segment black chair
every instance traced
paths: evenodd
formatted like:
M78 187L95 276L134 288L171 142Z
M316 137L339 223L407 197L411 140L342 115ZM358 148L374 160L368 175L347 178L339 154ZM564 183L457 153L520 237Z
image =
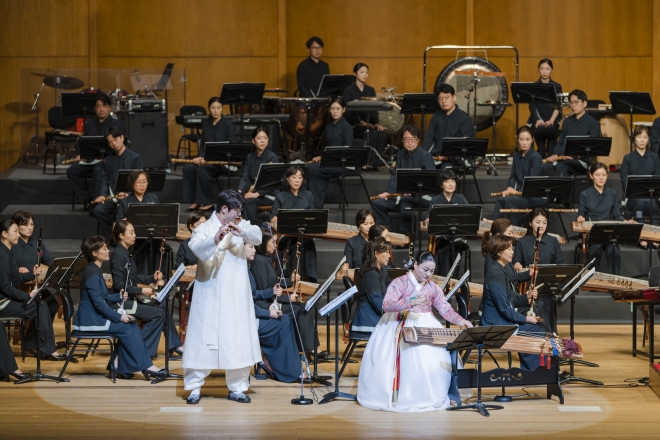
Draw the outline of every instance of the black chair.
M27 321L22 317L0 317L0 321L8 325L5 326L9 336L13 332L18 332L21 347L21 351L22 361L25 362L26 355L26 351L24 343L24 338L26 325ZM14 330L16 325L18 325L18 330Z
M116 354L117 343L118 343L117 339L114 335L106 334L102 332L87 332L75 330L70 334L75 340L64 365L58 377L57 383L59 383L63 376L69 363L73 357L78 346L81 340L90 340L85 356L83 357L83 361L85 360L91 349L95 346L97 347L102 339L107 341L110 347L111 357L109 363L114 361L114 357ZM116 377L113 369L109 368L111 381L116 384Z
M181 136L177 148L176 157L178 158L182 148L186 153L186 157L192 156L192 150L191 143L198 145L201 138L201 131L197 124L189 124L184 121L183 116L192 115L206 115L206 110L203 106L195 105L188 105L180 107L180 115L176 119L177 124L181 125L189 131ZM173 168L176 169L177 165L176 163ZM186 144L182 147L182 143Z
M45 175L48 155L49 151L53 156L53 173L56 174L57 157L58 153L64 151L67 146L69 147L77 142L77 137L69 136L65 136L57 134L53 131L46 133L46 145L44 161L43 172ZM76 117L64 117L61 106L53 106L48 111L48 122L51 128L58 130L67 130L74 126L76 122Z

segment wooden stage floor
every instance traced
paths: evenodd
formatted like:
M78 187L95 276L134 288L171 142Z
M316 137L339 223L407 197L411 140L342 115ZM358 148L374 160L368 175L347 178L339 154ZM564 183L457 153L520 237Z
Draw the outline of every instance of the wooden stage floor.
M576 366L576 375L605 382L605 387L573 384L564 386L565 405L545 398L545 388L527 388L528 396L522 389L508 388L506 394L519 395L502 410L494 411L486 418L473 411L402 414L371 411L351 401L335 401L325 405L295 406L288 402L299 393L299 385L251 379L251 405L227 401L223 371L215 372L202 390L202 402L196 406L185 405L186 392L181 381L169 381L153 386L137 377L129 381L119 380L114 384L104 376L108 355L100 353L84 362L71 365L67 373L71 383L42 382L22 385L1 382L0 438L136 438L149 439L184 438L386 438L507 438L563 439L582 438L658 438L659 399L649 387L638 383L636 379L648 376L648 361L630 356L630 327L621 325L597 326L576 326L576 338L586 353L585 359L600 364L599 368ZM351 364L340 384L341 391L356 393L359 364ZM43 362L44 373L57 375L63 363ZM17 361L23 371L34 372L36 362L32 357L22 364L19 357ZM334 364L323 363L318 370L324 373L334 372ZM57 341L62 339L61 320L56 320ZM320 399L330 388L315 387L316 394ZM492 389L485 391L485 400L490 401L497 392ZM173 362L174 372L181 372L180 362ZM564 325L560 330L565 336L569 329ZM163 366L162 354L155 365ZM307 384L305 394L312 397Z

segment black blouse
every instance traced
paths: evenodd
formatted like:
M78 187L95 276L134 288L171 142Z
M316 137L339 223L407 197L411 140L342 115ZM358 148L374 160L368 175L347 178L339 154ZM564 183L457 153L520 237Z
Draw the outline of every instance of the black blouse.
M6 298L17 301L25 301L30 298L29 294L19 289L22 278L19 273L17 264L11 251L4 243L0 243L0 298Z
M357 235L348 239L345 245L345 249L346 263L348 263L350 268L357 268L361 267L364 246L368 243L360 233Z
M128 249L121 244L118 244L112 253L110 262L113 284L113 292L119 292L123 289L126 281L126 265L129 259L130 254ZM149 284L155 281L153 274L143 275L137 273L137 268L133 259L131 259L131 265L127 290L128 294L134 296L138 295L142 293L142 289L136 285L139 283L144 284Z
M273 207L271 213L271 219L278 215L279 209L315 209L312 192L301 188L298 193L298 195L294 195L290 190L285 190L278 193L273 203Z
M115 222L125 219L129 204L150 204L159 203L159 199L157 195L152 193L147 192L143 196L143 200L141 201L132 193L120 200L116 213L115 218Z
M30 272L22 274L22 282L30 281L34 279L33 268L39 261L38 248L38 238L34 236L30 236L27 242L20 238L19 239L17 245L12 247L11 252L18 267L26 267ZM49 266L52 262L53 258L42 240L42 254L41 263Z
M376 93L374 88L365 84L363 90L359 89L356 83L354 83L344 90L343 97L344 101L348 103L352 101L359 100L364 97L376 97ZM371 124L377 124L379 120L378 117L378 111L364 112L357 112L347 111L344 116L350 124L355 126L361 121L368 122Z
M353 140L353 130L347 119L343 117L335 122L330 122L327 124L325 132L326 146L352 146Z
M232 121L227 118L222 118L214 125L210 117L203 125L198 157L204 157L206 142L222 142L229 141L233 142L236 141L236 130Z
M198 264L198 260L195 254L190 250L189 246L190 238L188 238L180 243L179 248L177 252L175 266L177 267L181 265L188 266Z

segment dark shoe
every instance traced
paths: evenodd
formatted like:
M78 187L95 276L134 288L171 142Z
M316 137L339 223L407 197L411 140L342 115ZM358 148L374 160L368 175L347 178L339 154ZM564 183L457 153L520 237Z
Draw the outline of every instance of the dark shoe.
M227 398L230 400L235 401L241 403L250 403L251 401L250 397L244 394L245 393L240 393L230 392Z
M51 355L47 355L42 358L43 360L54 361L64 361L68 358L67 357L66 355L56 355L58 356Z
M91 205L89 200L85 200L83 203L83 207L81 208L81 212L84 212L91 211Z
M186 403L189 404L199 404L200 400L201 400L201 396L199 394L197 395L192 395L187 398Z
M144 370L142 370L142 373L147 381L150 381L152 377L153 378L161 378L166 376L167 374L168 373L162 370L158 371Z
M184 352L177 348L175 348L169 350L169 356L170 360L175 360L173 361L181 360Z
M263 361L257 364L255 372L255 378L258 380L275 379L275 376L273 372L267 367Z
M29 373L24 373L18 374L13 372L9 375L19 380L23 380L31 378L33 376ZM9 378L7 376L7 382Z

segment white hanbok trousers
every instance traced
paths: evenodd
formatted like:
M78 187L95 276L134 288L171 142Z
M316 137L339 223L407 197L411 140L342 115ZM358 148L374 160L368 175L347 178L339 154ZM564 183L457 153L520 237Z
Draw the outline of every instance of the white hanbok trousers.
M225 370L225 375L227 387L230 391L238 393L247 391L249 388L249 378L251 366L247 366L239 369L229 369ZM201 388L205 382L205 378L209 375L212 370L210 369L196 369L184 368L184 389L190 391Z

